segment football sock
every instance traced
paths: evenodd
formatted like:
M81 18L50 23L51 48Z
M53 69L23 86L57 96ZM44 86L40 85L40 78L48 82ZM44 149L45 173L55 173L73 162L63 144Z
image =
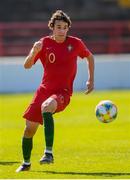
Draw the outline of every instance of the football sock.
M46 148L45 152L48 153L52 153L52 149L54 138L54 121L52 115L52 113L48 112L44 112L43 114L44 124L44 128L45 140Z
M25 163L29 163L30 161L31 152L33 145L32 138L27 138L23 137L22 142L22 149L24 161Z

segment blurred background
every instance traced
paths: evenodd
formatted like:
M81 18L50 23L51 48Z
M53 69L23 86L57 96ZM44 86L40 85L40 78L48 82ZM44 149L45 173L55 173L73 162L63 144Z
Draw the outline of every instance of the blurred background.
M0 55L3 56L26 55L31 47L33 42L43 36L48 34L49 32L47 25L48 21L55 10L61 9L67 13L71 18L73 23L71 33L76 36L80 37L87 42L88 47L95 53L130 53L130 0L68 0L54 0L56 1L48 0L36 0L38 1L30 0L1 0L0 9Z
M119 88L130 88L130 84L129 80L130 76L129 69L130 71L130 62L129 58L130 48L130 0L59 0L52 1L52 0L1 0L0 7L0 65L1 69L0 78L0 92L14 92L15 90L12 86L16 86L16 92L21 90L24 91L33 91L37 86L40 81L36 80L33 84L32 88L26 88L22 89L17 81L16 76L23 80L23 86L25 86L25 79L32 77L33 72L33 70L29 72L32 73L27 75L25 71L21 72L21 66L33 43L38 40L43 36L47 36L50 32L47 26L49 20L53 12L58 9L62 9L64 11L70 16L73 23L70 32L71 35L76 36L82 39L86 42L87 46L92 52L94 54L98 64L97 63L96 76L97 78L95 87L98 89ZM107 83L102 80L100 81L101 77L108 80L113 79L113 73L115 73L115 82ZM78 81L78 86L74 89L79 90L83 89L84 84L79 84L81 81L80 77ZM110 69L106 68L106 72L108 70L107 76L101 73L103 69L102 67L109 67L110 65ZM114 64L103 64L99 64L99 60L102 63L109 60L112 60ZM123 67L124 71L121 73L125 76L120 78L120 71ZM103 84L101 82L104 82L104 85L104 86L99 87L99 84ZM35 79L41 78L41 74L37 74L39 77ZM12 66L17 63L17 68ZM16 82L16 84L12 85L11 82ZM42 70L38 68L38 72ZM10 77L6 76L10 73ZM82 66L81 71L83 71ZM11 74L13 77L11 79ZM27 84L30 82L26 82Z

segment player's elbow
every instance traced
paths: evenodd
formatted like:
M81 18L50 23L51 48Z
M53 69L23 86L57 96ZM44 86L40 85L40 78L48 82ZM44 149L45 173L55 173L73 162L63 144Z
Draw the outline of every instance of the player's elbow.
M34 61L32 57L28 56L27 56L24 62L24 68L26 69L30 69L34 63Z
M30 69L32 66L32 64L24 63L24 68L26 69Z

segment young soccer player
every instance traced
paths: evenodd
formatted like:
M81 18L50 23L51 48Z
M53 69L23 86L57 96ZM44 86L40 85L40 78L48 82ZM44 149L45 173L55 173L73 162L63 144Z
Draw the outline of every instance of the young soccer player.
M40 164L53 163L54 161L53 153L54 129L53 113L56 113L64 110L69 103L73 90L73 82L76 74L77 66L77 57L86 58L88 65L88 80L86 84L86 94L90 93L94 87L94 59L92 53L88 50L86 46L81 39L67 35L68 31L71 26L71 21L67 14L60 10L57 10L52 16L47 26L52 30L52 35L44 37L37 42L35 42L29 54L26 58L23 66L27 69L31 68L37 61L39 58L44 68L44 73L41 84L37 90L31 103L25 112L23 116L26 120L26 125L23 136L22 141L22 149L24 162L15 172L25 171L29 170L31 166L30 160L33 143L33 137L37 130L39 124L43 124L44 128L45 143L46 145L43 156L40 160Z

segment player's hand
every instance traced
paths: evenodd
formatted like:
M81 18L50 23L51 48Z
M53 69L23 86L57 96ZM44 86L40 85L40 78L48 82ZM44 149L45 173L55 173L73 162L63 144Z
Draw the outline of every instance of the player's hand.
M85 94L88 94L94 89L94 85L93 81L87 81L86 84L86 89Z
M39 41L35 42L32 49L34 54L35 54L39 53L42 49L42 41Z

